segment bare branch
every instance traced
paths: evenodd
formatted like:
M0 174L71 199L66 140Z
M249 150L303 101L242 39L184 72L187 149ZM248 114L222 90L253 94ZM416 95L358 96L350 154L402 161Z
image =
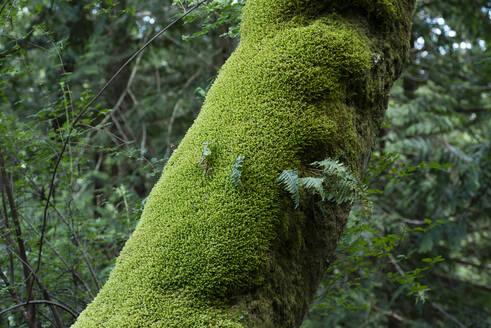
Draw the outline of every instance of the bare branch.
M444 310L442 306L434 302L431 303L432 307L433 307L439 311L446 317L453 321L455 323L461 328L467 328L466 326L459 321L453 316Z
M377 306L372 306L372 308L379 312L380 312L385 315L395 319L396 320L402 323L406 321L406 319L400 315L393 311L390 311L384 310Z
M28 304L27 302L14 305L1 311L0 310L0 315L4 315L3 314L11 311L17 308L25 306L29 304L46 304L58 307L64 310L74 317L75 319L78 315L78 314L67 306L63 304L56 302L48 300L31 300Z
M0 272L0 277L4 282L14 302L18 304L22 304L22 302L20 298L16 293L14 288L13 287L10 283L8 279L5 275L1 269ZM29 327L35 328L36 326L31 317L29 311L26 310L24 305L23 305L21 306L20 306L22 314L26 322Z

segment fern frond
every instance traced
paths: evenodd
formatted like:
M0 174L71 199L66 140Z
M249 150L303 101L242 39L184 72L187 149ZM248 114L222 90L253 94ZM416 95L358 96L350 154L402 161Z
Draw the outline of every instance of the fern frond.
M327 200L339 204L348 203L352 203L356 200L360 202L366 209L371 208L371 203L368 198L367 187L342 163L334 159L327 158L325 160L312 163L311 165L319 168L320 172L315 173L318 177L310 177L298 178L298 170L286 170L282 172L278 180L285 190L290 193L295 203L295 208L298 208L300 195L299 188L301 187L314 193L320 195L323 201Z
M242 174L242 171L241 171L245 157L243 155L239 155L233 165L231 171L230 179L233 185L237 187L242 186L241 178Z
M325 160L321 161L314 162L310 165L316 166L322 168L324 174L331 175L343 176L347 173L349 173L349 171L342 162L340 162L337 160L326 158Z
M365 207L370 207L370 203L367 196L366 186L342 163L334 159L327 158L325 160L312 163L312 165L321 168L322 172L326 176L327 190L327 200L341 204L347 202L353 202L356 200L360 201Z
M299 181L298 174L297 170L284 170L281 174L278 179L278 183L283 186L283 187L291 196L295 204L295 209L298 208L299 204L300 195L299 194Z
M305 178L300 178L299 180L299 184L304 188L312 191L313 194L318 193L321 197L323 201L324 201L327 196L326 190L325 189L323 185L325 181L325 177L307 177Z
M210 146L211 143L207 142L205 142L201 145L203 145L202 153L202 157L205 158L206 158L212 155L212 152L209 146Z

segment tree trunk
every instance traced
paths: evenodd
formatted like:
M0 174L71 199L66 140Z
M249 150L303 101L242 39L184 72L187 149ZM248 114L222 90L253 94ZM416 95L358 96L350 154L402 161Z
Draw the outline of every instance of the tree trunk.
M304 173L311 163L328 157L341 160L360 177L382 121L392 83L400 74L408 46L412 0L316 0L248 0L244 10L240 45L222 68L206 99L200 114L165 168L161 178L149 196L140 222L125 246L108 281L94 301L80 316L73 328L104 327L299 327L346 221L350 206L326 203L322 212L315 205L317 197L306 193L302 195L299 208L295 209L291 197L278 186L278 178L283 170L296 168ZM231 181L231 171L239 156L244 156L239 185Z

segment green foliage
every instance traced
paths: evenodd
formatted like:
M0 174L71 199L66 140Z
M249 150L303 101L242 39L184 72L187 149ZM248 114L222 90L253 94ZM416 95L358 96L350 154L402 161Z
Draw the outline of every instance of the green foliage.
M201 30L190 35L184 35L183 39L191 39L204 36L206 34L216 30L221 31L225 28L225 30L219 37L228 37L235 38L239 36L239 24L241 17L242 9L244 5L244 0L213 0L188 17L186 22L193 22L197 20L201 21L202 28ZM194 0L174 0L175 4L183 6L185 4L194 4L199 1Z
M352 203L356 200L360 201L363 205L368 205L366 186L352 173L349 170L345 165L337 160L328 158L322 161L312 163L312 165L321 168L322 174L326 177L327 190L326 194L329 201L333 201L339 204L345 203L347 202Z
M352 203L357 200L366 205L370 203L367 199L367 191L365 185L345 167L345 165L337 160L327 158L325 160L312 163L312 166L320 168L316 173L321 177L308 177L298 178L298 170L284 170L280 175L277 182L290 194L294 202L295 209L299 208L300 198L300 187L311 191L314 195L318 194L322 201L328 200L337 204Z
M284 170L278 178L278 182L291 196L294 202L295 208L298 208L300 200L299 185L299 181L298 174L297 170Z
M321 196L321 200L324 201L328 195L324 186L326 179L325 177L305 177L299 179L299 185L308 190L311 190L314 195L317 194ZM335 199L337 197L334 195L329 195L332 199L331 200Z

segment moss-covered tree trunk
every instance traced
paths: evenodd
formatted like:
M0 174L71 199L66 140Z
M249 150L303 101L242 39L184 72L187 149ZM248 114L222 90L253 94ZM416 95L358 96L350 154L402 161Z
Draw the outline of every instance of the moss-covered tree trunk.
M408 46L412 0L248 0L244 11L240 45L223 67L210 91L200 114L169 161L160 179L149 196L140 222L125 246L109 279L96 298L80 316L73 328L215 327L299 327L345 224L350 207L326 202L323 212L316 209L317 196L303 194L297 210L289 195L278 186L278 177L283 170L296 168L303 173L310 163L330 157L340 160L360 176L382 121L392 83L400 74ZM243 155L240 182L231 180L232 169Z

